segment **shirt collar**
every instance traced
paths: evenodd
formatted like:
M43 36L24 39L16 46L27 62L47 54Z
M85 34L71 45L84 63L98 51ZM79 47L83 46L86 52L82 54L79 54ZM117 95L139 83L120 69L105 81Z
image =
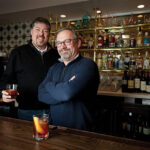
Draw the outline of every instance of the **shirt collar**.
M35 46L33 42L32 41L33 46L41 53L41 55L45 53L46 52L48 48L46 44L46 48L43 50L42 50Z

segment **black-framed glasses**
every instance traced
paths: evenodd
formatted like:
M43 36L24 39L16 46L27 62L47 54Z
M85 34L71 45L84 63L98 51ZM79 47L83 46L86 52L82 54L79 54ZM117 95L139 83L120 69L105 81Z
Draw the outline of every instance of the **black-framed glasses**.
M67 39L63 41L56 41L56 45L57 47L61 47L63 43L64 44L67 46L71 45L72 41L77 39Z

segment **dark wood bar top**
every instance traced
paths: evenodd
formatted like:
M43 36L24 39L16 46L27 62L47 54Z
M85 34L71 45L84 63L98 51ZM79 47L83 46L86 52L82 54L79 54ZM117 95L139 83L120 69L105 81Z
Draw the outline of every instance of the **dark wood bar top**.
M96 133L78 130L66 128L64 127L57 127L50 125L50 136L47 140L38 142L33 139L32 136L32 122L25 121L11 118L8 118L0 116L0 150L149 150L150 148L150 143L122 138L105 135Z
M144 93L134 93L122 92L121 87L119 90L114 92L110 91L103 91L99 89L97 93L99 95L110 96L123 97L134 98L149 99L150 99L150 94Z

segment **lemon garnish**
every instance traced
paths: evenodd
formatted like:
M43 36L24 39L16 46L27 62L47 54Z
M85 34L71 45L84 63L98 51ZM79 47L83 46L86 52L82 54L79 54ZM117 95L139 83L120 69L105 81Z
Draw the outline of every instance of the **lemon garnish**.
M33 119L36 130L38 133L43 134L44 133L44 129L41 127L39 118L34 116Z

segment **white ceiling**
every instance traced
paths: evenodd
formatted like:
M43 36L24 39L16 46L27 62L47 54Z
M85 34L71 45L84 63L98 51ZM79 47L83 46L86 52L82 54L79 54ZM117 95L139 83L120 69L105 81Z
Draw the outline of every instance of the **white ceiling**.
M72 20L81 19L85 12L86 10L90 16L94 16L94 8L98 8L101 9L103 17L110 16L123 15L127 15L141 13L145 13L150 12L150 0L0 0L0 24L17 22L25 20L30 20L38 16L42 16L48 18L50 14L54 19L57 15L58 18L61 13L68 15L67 16L66 20ZM145 8L143 9L138 9L136 6L140 4L145 4Z

